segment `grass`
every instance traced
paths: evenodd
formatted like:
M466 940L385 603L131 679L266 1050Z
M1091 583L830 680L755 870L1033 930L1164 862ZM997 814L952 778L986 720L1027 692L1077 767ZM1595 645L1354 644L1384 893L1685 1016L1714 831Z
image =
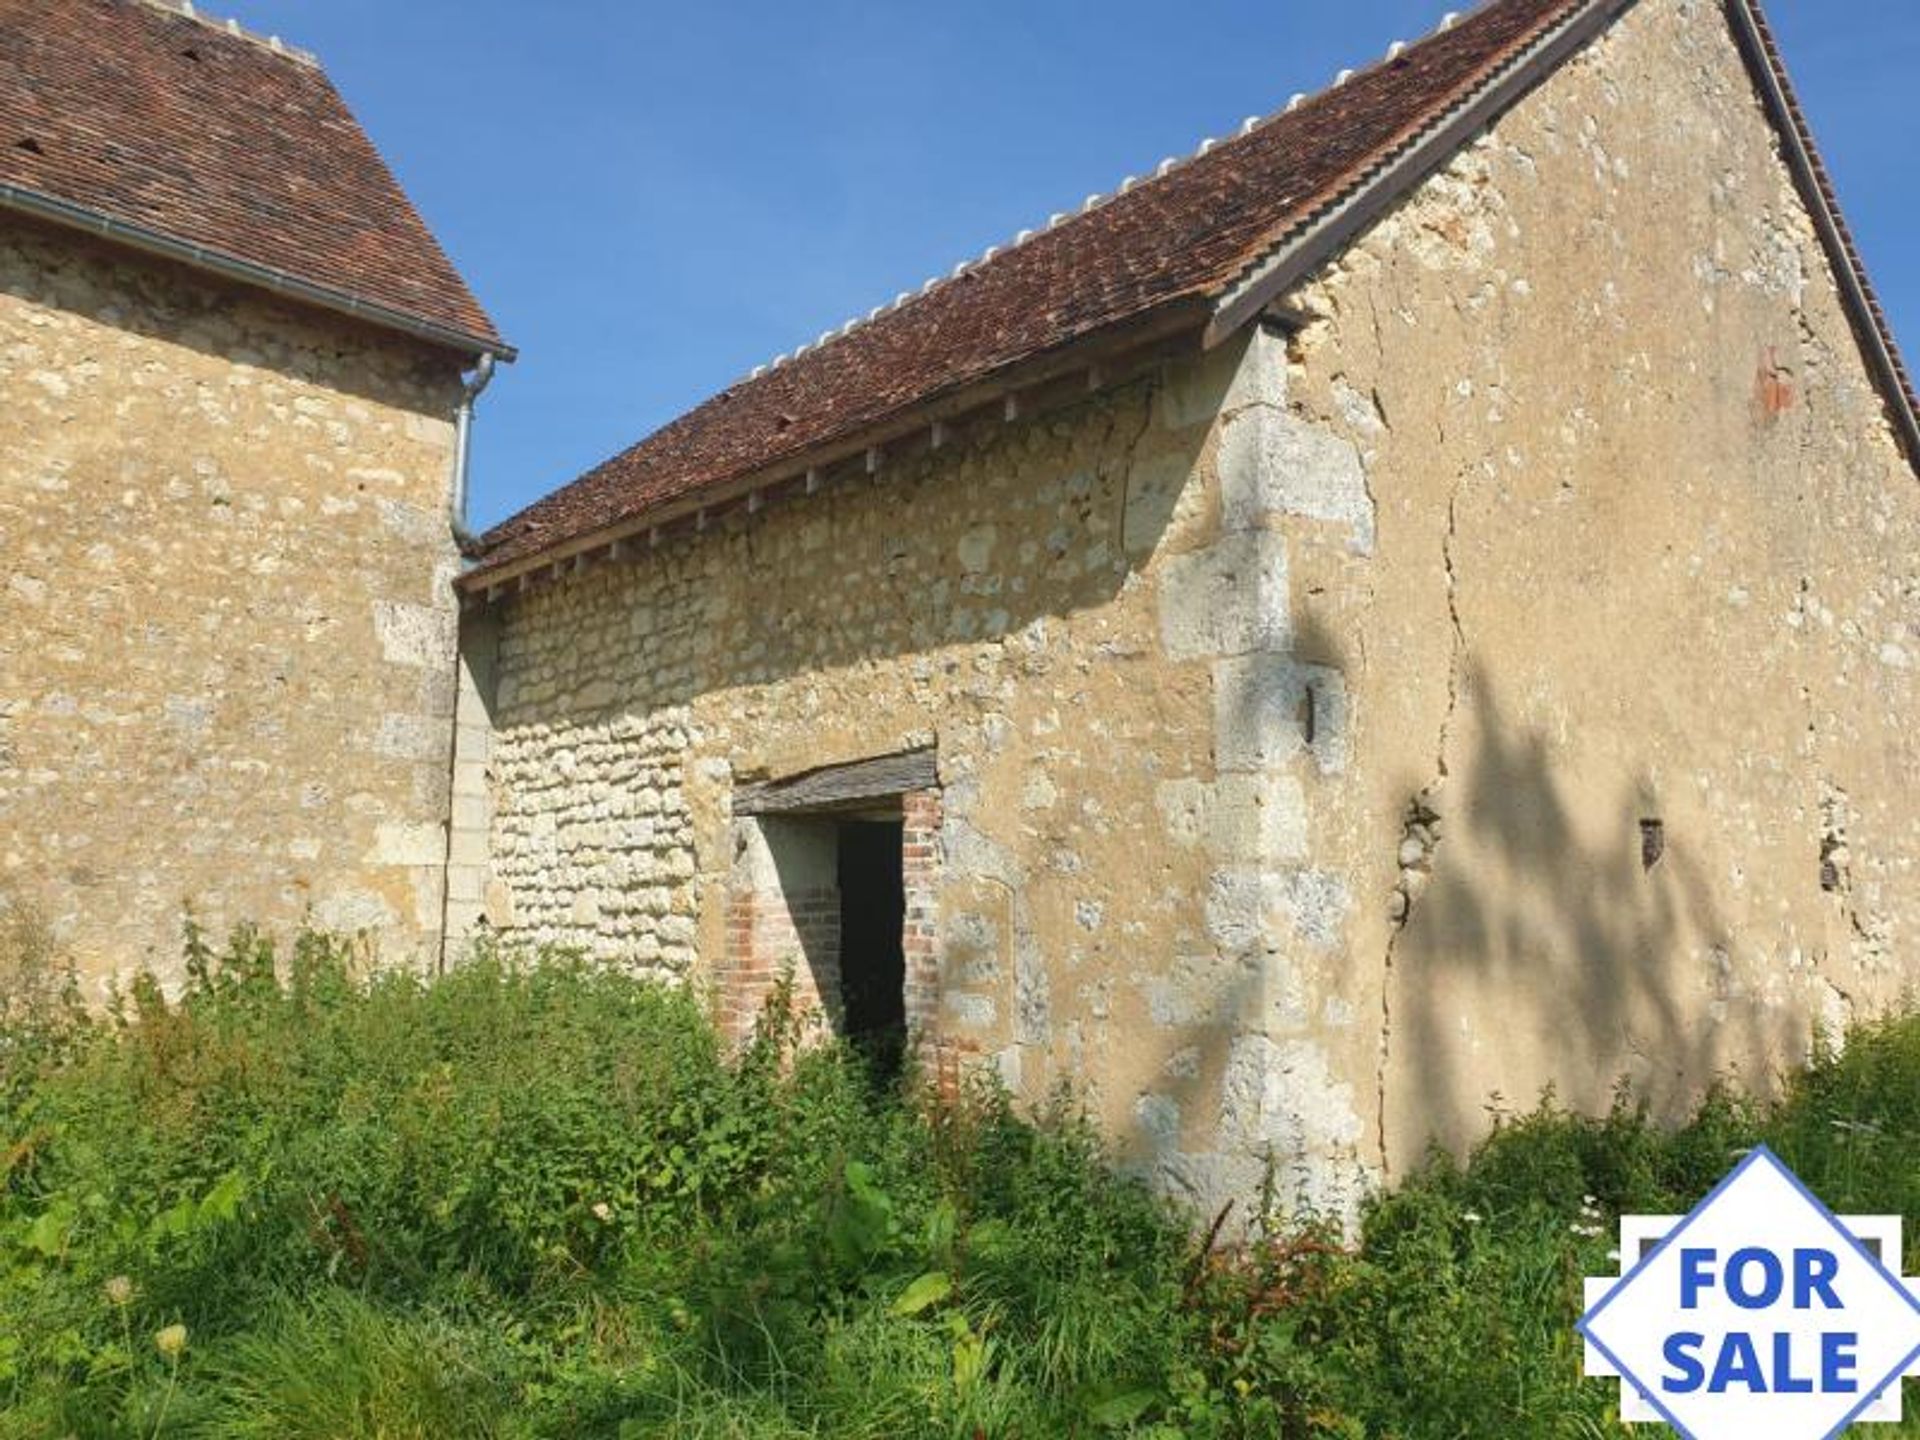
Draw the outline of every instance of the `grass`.
M186 994L171 1003L143 981L106 1016L81 1011L46 939L15 916L0 940L0 1437L740 1437L1380 1437L1620 1435L1610 1385L1582 1380L1573 1326L1584 1274L1605 1272L1616 1215L1688 1209L1755 1140L1766 1139L1837 1209L1920 1214L1920 1016L1859 1028L1766 1106L1718 1093L1678 1130L1653 1126L1626 1094L1606 1117L1576 1118L1550 1103L1507 1122L1463 1164L1439 1156L1368 1208L1359 1242L1272 1218L1245 1248L1207 1248L1153 1197L1118 1175L1068 1097L1028 1118L985 1083L956 1098L875 1088L855 1058L833 1048L798 1054L776 1008L743 1055L723 1054L694 998L565 958L483 953L443 979L368 974L349 946L308 934L281 952L245 930L216 950L193 936Z

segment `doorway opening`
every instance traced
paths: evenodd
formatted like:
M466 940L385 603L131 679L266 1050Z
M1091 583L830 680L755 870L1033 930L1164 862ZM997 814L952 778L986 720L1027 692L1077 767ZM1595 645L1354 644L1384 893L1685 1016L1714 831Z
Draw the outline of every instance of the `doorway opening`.
M927 747L740 785L733 796L734 856L729 898L727 952L720 993L723 1021L734 1034L746 1034L781 974L793 976L795 1004L817 1012L867 1060L877 1083L890 1084L901 1076L911 1051L931 1033L939 993L935 899L940 811L934 751Z
M900 1075L907 1047L904 933L906 903L903 862L904 825L900 819L851 819L838 823L836 841L840 928L840 981L844 1034L869 1061L878 1079L891 1082Z

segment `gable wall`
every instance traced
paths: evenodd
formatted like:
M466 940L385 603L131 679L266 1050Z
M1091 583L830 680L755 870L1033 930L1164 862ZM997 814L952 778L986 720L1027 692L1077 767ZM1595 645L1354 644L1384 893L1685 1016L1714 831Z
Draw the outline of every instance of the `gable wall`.
M56 230L0 219L0 806L0 898L41 910L96 981L150 958L164 977L178 973L183 904L216 934L238 919L287 928L306 916L340 930L376 929L389 960L434 954L440 919L453 674L453 548L446 522L457 362L411 343L274 303Z
M1351 766L1314 795L1315 853L1348 878L1357 903L1345 941L1374 1007L1386 1148L1405 1164L1434 1132L1457 1143L1480 1132L1489 1102L1526 1107L1549 1082L1567 1102L1601 1107L1623 1074L1663 1107L1684 1103L1723 1068L1759 1081L1806 1054L1812 1024L1868 1012L1912 982L1920 896L1914 667L1920 660L1920 493L1856 349L1830 272L1719 8L1708 0L1646 0L1295 298L1321 317L1292 343L1288 396L1300 422L1360 447L1377 510L1377 551L1358 556L1338 529L1297 522L1291 533L1298 624L1352 695ZM1645 868L1642 820L1663 825L1664 854Z

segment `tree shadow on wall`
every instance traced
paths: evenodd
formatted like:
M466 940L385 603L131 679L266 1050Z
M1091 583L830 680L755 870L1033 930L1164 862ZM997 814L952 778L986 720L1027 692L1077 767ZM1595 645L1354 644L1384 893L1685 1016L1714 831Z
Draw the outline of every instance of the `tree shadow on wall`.
M1430 884L1416 901L1391 950L1386 1124L1390 1155L1401 1162L1420 1153L1428 1136L1458 1149L1479 1135L1489 1108L1531 1106L1548 1083L1565 1103L1589 1110L1604 1106L1622 1078L1660 1115L1674 1116L1693 1103L1714 1078L1738 1067L1747 1082L1763 1082L1805 1025L1792 1010L1770 1010L1733 992L1725 964L1733 943L1690 835L1667 833L1647 779L1607 802L1611 821L1598 827L1579 812L1596 804L1579 798L1546 737L1510 721L1488 676L1475 667L1463 677L1460 714L1473 721L1473 749L1450 760L1451 777L1432 794L1442 825Z

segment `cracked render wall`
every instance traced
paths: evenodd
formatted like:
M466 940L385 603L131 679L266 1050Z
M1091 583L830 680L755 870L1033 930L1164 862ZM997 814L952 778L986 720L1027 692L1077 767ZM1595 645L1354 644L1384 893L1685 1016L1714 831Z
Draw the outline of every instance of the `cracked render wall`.
M1567 1103L1601 1107L1623 1075L1664 1110L1687 1104L1720 1071L1760 1084L1806 1055L1816 1022L1834 1026L1892 1000L1914 977L1920 850L1914 665L1920 661L1920 493L1858 352L1831 273L1720 9L1708 0L1646 0L1293 298L1316 319L1293 338L1286 388L1295 422L1358 453L1376 509L1368 545L1356 526L1295 522L1290 538L1301 655L1342 676L1352 714L1344 771L1309 807L1316 863L1344 877L1354 901L1342 941L1376 1037L1373 1140L1398 1167L1434 1135L1462 1144L1484 1129L1487 1106L1526 1107L1550 1083Z
M459 362L452 356L251 295L60 231L0 221L0 900L39 908L95 981L150 960L164 977L177 973L184 905L216 932L233 920L376 931L390 960L431 952L439 932L453 683L455 556L446 514Z
M951 427L941 449L889 454L878 476L831 477L820 493L730 517L513 595L496 604L487 919L503 930L713 986L725 1013L729 971L764 974L766 956L729 953L729 900L781 854L774 825L731 815L736 785L929 744L937 748L938 793L908 809L934 825L909 877L910 961L934 974L925 1038L944 1055L976 1056L1033 1099L1064 1078L1089 1099L1130 1160L1203 1208L1255 1191L1269 1152L1296 1194L1333 1209L1351 1202L1370 1125L1323 1034L1358 1024L1332 945L1346 890L1306 857L1305 786L1339 761L1343 712L1336 676L1286 662L1292 638L1287 557L1241 417L1280 401L1274 346L1240 341L1209 357L1143 365L1090 397L1078 379L1025 419ZM811 869L787 878L813 914L825 883ZM736 951L766 927L734 925Z

